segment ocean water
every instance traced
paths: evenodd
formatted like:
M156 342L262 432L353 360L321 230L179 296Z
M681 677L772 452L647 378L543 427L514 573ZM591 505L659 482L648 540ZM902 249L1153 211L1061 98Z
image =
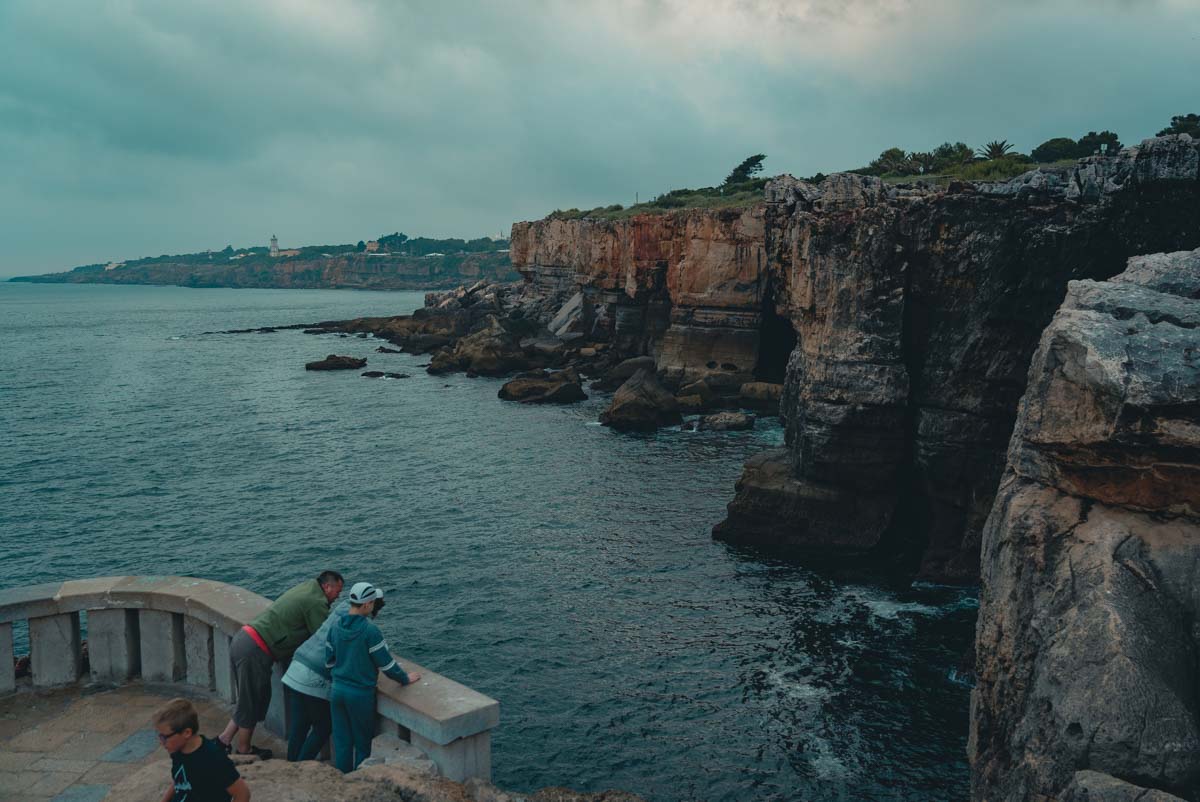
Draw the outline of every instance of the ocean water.
M952 800L967 796L966 735L969 692L952 670L973 636L976 598L970 590L911 585L715 543L710 538L747 456L783 441L777 421L761 421L753 432L622 435L595 424L608 396L567 407L527 407L497 400L500 380L429 376L422 357L374 353L377 341L288 331L231 336L203 332L408 312L421 305L422 293L0 284L0 586L110 574L185 574L232 582L271 596L327 567L384 586L389 604L379 620L395 651L501 701L501 723L493 739L494 781L516 791L561 784L583 790L626 789L654 800ZM370 369L410 373L408 380L362 379L357 372L307 373L302 363L334 352L368 357Z

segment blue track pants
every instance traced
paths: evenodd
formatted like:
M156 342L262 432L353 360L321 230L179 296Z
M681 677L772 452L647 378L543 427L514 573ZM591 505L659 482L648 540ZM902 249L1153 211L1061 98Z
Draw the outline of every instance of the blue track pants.
M375 701L375 691L342 685L334 682L330 699L332 722L334 765L345 774L358 767L361 762L370 756L375 727L376 706Z

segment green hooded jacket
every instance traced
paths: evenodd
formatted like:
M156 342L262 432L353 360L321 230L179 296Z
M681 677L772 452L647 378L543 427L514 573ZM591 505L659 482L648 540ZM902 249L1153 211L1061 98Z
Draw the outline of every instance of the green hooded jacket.
M291 657L294 651L319 628L328 616L330 604L316 579L310 579L295 586L283 594L250 624L268 646L275 660L284 660Z

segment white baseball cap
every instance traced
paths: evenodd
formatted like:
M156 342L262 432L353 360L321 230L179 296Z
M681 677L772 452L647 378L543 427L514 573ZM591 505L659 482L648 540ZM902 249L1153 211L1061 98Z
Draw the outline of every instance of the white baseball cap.
M349 594L349 601L353 604L362 604L383 598L383 591L370 583L366 582L359 582L352 587Z

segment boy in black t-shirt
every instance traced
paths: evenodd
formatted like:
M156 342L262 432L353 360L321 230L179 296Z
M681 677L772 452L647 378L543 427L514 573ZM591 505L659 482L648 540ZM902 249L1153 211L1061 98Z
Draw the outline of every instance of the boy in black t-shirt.
M249 802L251 795L249 789L222 747L215 741L199 735L198 713L187 699L175 698L157 711L153 718L159 741L170 754L172 761L172 782L160 802Z

